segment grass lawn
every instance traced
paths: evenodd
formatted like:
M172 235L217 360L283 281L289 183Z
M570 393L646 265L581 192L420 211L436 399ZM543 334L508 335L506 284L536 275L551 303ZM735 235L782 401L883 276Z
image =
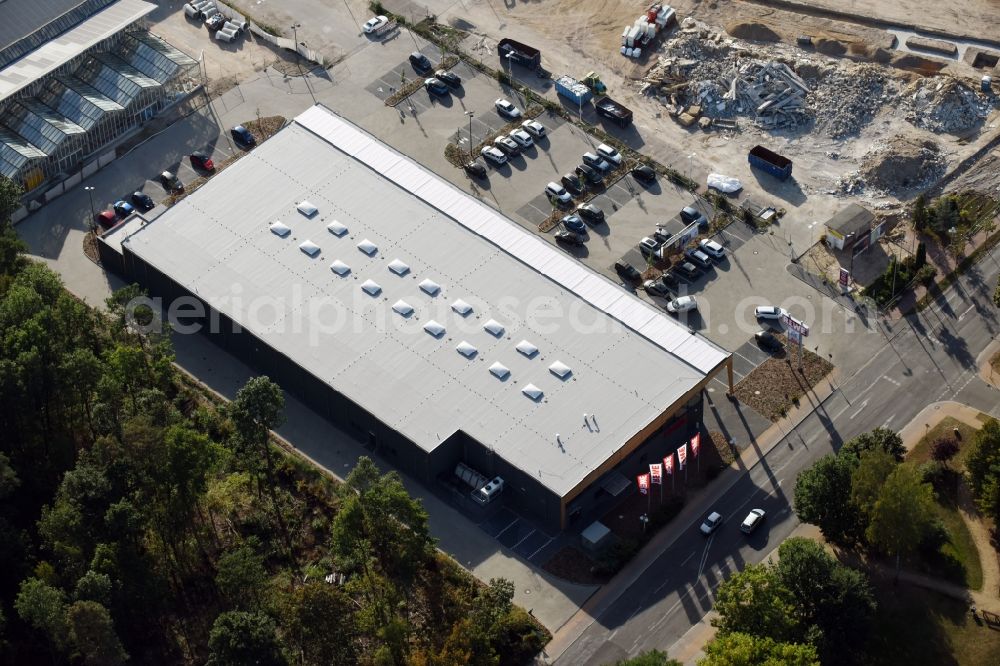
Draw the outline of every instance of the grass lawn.
M910 666L920 665L937 666L972 666L996 664L1000 653L1000 631L978 624L972 619L967 603L927 590L905 584L893 585L891 580L872 581L878 602L878 610L866 652L865 663L874 666L906 664Z
M960 469L964 469L964 462L970 450L972 439L978 429L949 416L944 418L934 427L929 429L925 435L907 455L907 460L920 464L930 460L932 445L940 439L949 438L954 438L953 430L957 427L962 437L958 440L959 452L951 462L952 466ZM981 414L979 418L984 422L989 417Z
M948 498L939 498L938 515L948 535L948 540L940 546L935 553L918 553L909 564L912 568L944 580L975 590L980 590L983 585L983 572L978 550L971 534L956 505Z

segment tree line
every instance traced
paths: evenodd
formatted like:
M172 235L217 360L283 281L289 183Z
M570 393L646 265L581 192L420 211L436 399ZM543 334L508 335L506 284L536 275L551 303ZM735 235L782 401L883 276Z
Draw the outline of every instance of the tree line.
M251 378L230 404L220 405L177 371L168 335L139 333L126 316L126 306L139 289L128 287L109 298L104 313L92 310L69 294L53 271L24 257L24 248L8 222L0 228L0 456L0 663L110 664L410 664L434 666L522 664L534 657L549 636L528 614L513 605L513 584L501 578L482 585L434 547L424 507L407 493L397 472L381 473L372 460L363 457L342 485L274 444L268 432L281 424L284 401L281 389L266 377ZM8 220L17 192L0 178L0 219Z

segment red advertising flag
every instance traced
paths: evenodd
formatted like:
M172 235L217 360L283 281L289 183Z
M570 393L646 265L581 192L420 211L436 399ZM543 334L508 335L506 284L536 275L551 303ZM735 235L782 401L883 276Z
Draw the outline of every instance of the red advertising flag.
M651 483L654 484L662 484L662 465L658 463L658 464L649 464L650 471Z
M664 465L665 471L667 475L672 475L674 466L674 458L673 453L664 458Z
M637 476L639 490L642 495L646 495L648 493L649 485L649 474L641 474Z
M680 468L683 469L686 463L687 455L687 443L685 443L677 449L677 454Z
M700 433L696 433L690 440L691 452L693 457L697 457L699 452L700 446Z

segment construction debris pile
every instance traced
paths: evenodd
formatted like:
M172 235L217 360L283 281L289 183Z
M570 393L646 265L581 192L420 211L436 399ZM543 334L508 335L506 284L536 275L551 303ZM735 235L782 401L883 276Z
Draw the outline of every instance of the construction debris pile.
M863 191L888 194L899 197L907 196L924 191L943 176L947 166L938 144L931 140L920 140L912 137L898 136L889 141L877 143L862 159L860 169L841 177L838 183L839 191L846 194L859 194Z
M684 19L682 33L666 44L666 52L644 78L643 92L654 95L684 120L692 108L711 119L747 117L765 131L787 128L817 130L837 140L857 133L886 105L896 103L899 91L897 83L876 65L841 62L835 65L809 58L770 58L769 52L736 42L710 30L706 26Z
M906 119L917 127L937 133L962 133L974 129L989 113L994 103L985 95L970 88L954 78L936 78L920 79L909 86L904 93L904 106L906 110Z

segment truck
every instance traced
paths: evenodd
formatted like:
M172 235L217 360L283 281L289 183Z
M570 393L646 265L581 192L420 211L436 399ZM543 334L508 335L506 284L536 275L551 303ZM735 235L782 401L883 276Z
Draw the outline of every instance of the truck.
M518 64L531 69L538 69L541 64L541 53L538 49L514 40L505 38L501 40L498 45L498 53L501 59Z
M748 157L748 161L751 166L765 171L781 181L786 180L791 176L793 163L790 159L774 152L762 146L758 145L749 151Z
M632 111L623 105L615 101L609 97L606 96L595 102L595 107L598 114L615 122L624 128L627 127L632 123L633 115Z
M564 74L555 80L555 86L557 93L572 101L576 105L581 106L592 99L593 93L589 87L572 77Z

